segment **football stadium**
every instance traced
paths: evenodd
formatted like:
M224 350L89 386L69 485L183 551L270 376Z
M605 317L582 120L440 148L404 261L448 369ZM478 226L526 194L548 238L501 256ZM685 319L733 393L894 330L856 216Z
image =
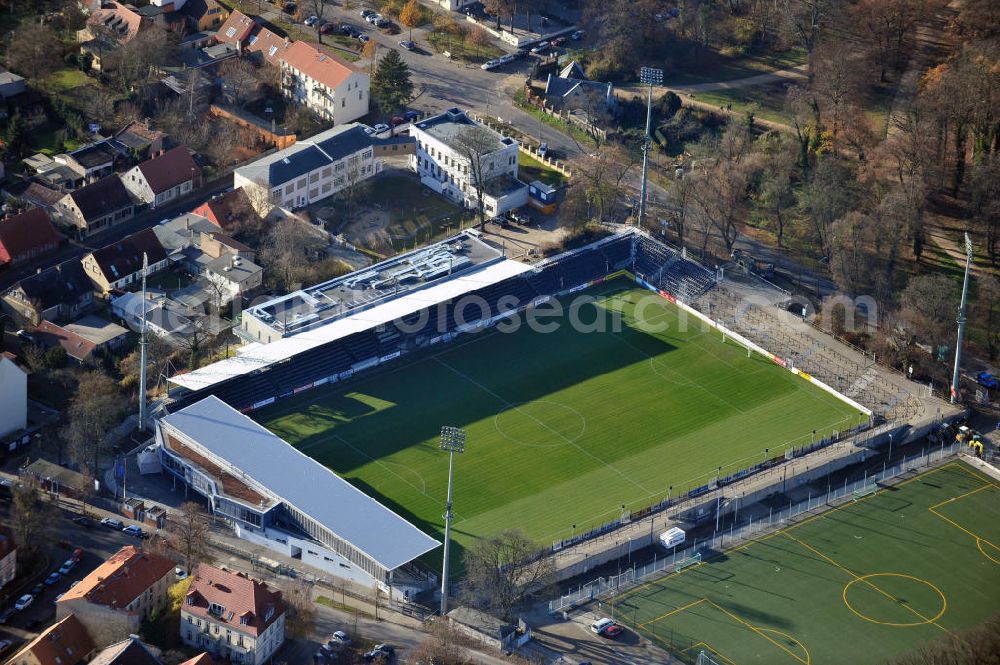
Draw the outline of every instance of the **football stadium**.
M372 579L397 597L410 597L437 584L449 464L439 445L442 426L462 428L466 443L454 466L453 574L461 573L461 550L477 538L516 527L555 553L594 541L629 524L819 451L835 449L864 458L850 437L865 434L868 446L880 445L895 424L928 421L906 433L918 437L939 419L905 381L853 360L796 326L807 325L784 309L789 294L705 267L640 230L620 227L599 241L531 264L509 258L504 249L471 230L338 278L255 305L242 312L237 333L248 343L235 356L172 379L174 401L156 425L162 466L200 494L243 537L370 587Z

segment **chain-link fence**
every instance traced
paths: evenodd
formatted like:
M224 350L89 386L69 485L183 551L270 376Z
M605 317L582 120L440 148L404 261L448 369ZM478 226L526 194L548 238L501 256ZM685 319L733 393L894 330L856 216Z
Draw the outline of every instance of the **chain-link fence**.
M809 496L806 501L790 502L788 507L769 511L767 518L750 518L705 538L695 538L688 547L677 548L645 565L633 567L617 575L597 578L549 602L550 612L558 612L614 594L620 593L655 575L674 572L679 564L684 565L693 557L700 555L706 559L713 553L718 553L780 527L804 514L824 511L839 502L856 499L874 492L884 483L915 470L925 469L955 455L961 448L960 444L952 444L903 459L893 466L835 488L829 488L827 492Z

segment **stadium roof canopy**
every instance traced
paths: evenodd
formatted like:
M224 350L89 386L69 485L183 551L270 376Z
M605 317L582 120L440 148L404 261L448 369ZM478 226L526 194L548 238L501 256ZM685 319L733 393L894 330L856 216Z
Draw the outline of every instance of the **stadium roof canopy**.
M513 260L506 259L486 265L478 271L468 272L398 297L310 330L266 344L250 344L238 350L236 357L216 362L189 373L174 376L169 379L174 384L193 390L205 388L234 377L248 374L316 347L400 318L494 284L531 270L531 266Z
M438 547L440 543L348 482L251 419L214 396L210 396L166 417L161 420L211 453L238 469L279 498L366 554L388 570L392 570Z

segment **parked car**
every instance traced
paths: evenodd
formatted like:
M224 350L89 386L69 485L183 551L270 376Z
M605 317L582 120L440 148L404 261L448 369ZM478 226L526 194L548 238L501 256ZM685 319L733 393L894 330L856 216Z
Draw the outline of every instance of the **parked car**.
M415 47L415 42L408 40L403 40L399 42L400 46L406 50L413 51Z
M73 518L72 521L78 525L82 526L88 529L92 527L93 523L91 519L85 516L80 515Z
M78 563L82 559L84 552L83 548L79 547L75 547L73 551L71 557L72 560Z
M360 16L361 16L366 19L370 16L378 14L374 10L365 8L367 9L362 9L360 12Z
M336 644L344 646L350 646L352 642L349 636L343 631L338 630L333 633L329 642L330 643Z
M139 527L135 525L125 526L122 530L125 534L138 538L142 538L146 537L146 533Z
M16 336L29 342L32 343L34 342L34 338L30 333L22 329L20 329L15 332Z
M181 567L175 567L175 578L178 580L182 580L188 578L188 573L185 568Z
M529 216L525 213L516 211L517 210L512 210L508 212L509 219L518 224L525 225L529 224L531 220Z
M976 382L980 385L988 389L996 389L998 386L998 379L988 372L983 371L976 374Z
M57 583L61 577L60 573L56 572L52 572L44 581L44 586L51 586Z
M551 45L554 46L560 46L564 45L567 41L567 37L561 36L552 40Z
M125 525L121 521L111 517L106 517L101 520L101 524L107 527L118 530L122 530Z
M359 31L357 27L347 23L345 23L340 26L340 31L344 34L350 36L355 36Z
M363 658L366 662L370 662L381 656L388 660L394 655L394 648L387 644L377 644L369 651L363 654Z
M550 45L547 41L543 41L538 43L535 47L531 49L531 53L536 54L541 54L545 52L549 49Z
M10 647L14 643L12 641L7 639L2 639L4 640L0 640L0 653L1 653Z
M404 116L406 121L411 122L415 121L419 119L420 115L417 111L410 110L405 112Z
M492 59L487 61L481 65L481 69L486 70L491 70L502 64L498 61L500 60Z
M9 621L10 617L15 613L15 609L11 607L4 610L0 613L0 625L5 624Z
M389 125L382 123L376 123L373 128L375 135L389 130L390 129Z
M331 33L336 29L336 25L331 22L325 22L321 25L319 30L321 34L327 34Z
M32 589L30 595L37 596L43 592L45 587L45 583L37 583Z
M296 3L288 2L284 4L283 11L288 14L294 14L297 9Z
M370 39L369 35L366 35L368 34L362 32L357 35L357 38L363 43L367 43Z
M65 575L69 573L75 567L76 563L73 559L67 559L58 570L60 575Z
M537 152L538 156L543 158L547 155L548 147L547 141L540 144Z
M22 611L32 604L34 597L32 594L23 594L18 600L15 604L14 609L18 611Z
M374 21L374 25L382 30L391 26L391 21L383 17L379 17Z
M61 593L59 593L53 600L51 604L56 605L61 598L65 595L65 592Z
M307 26L311 26L315 25L318 21L319 20L317 16L313 15L310 16L304 20L304 24Z
M615 625L615 622L611 619L606 617L600 619L593 622L590 627L592 631L596 634L600 635L610 626Z
M608 626L604 631L600 633L601 636L610 639L614 639L618 637L623 633L625 629L621 625L617 624L613 624Z
M571 39L575 41L579 41L583 38L585 34L585 30L578 30L571 34Z
M390 124L394 127L405 123L406 121L403 116L396 115L391 118Z

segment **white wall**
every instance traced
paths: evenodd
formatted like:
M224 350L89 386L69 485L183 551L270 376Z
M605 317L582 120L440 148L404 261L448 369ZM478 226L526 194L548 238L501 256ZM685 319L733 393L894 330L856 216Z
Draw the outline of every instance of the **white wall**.
M367 114L369 106L370 80L366 74L356 72L352 74L342 83L331 91L327 87L282 61L282 70L294 77L295 85L284 85L285 95L298 103L309 107L323 118L330 121L335 125L351 122Z
M0 437L25 428L27 423L27 375L17 364L5 357L0 356Z

